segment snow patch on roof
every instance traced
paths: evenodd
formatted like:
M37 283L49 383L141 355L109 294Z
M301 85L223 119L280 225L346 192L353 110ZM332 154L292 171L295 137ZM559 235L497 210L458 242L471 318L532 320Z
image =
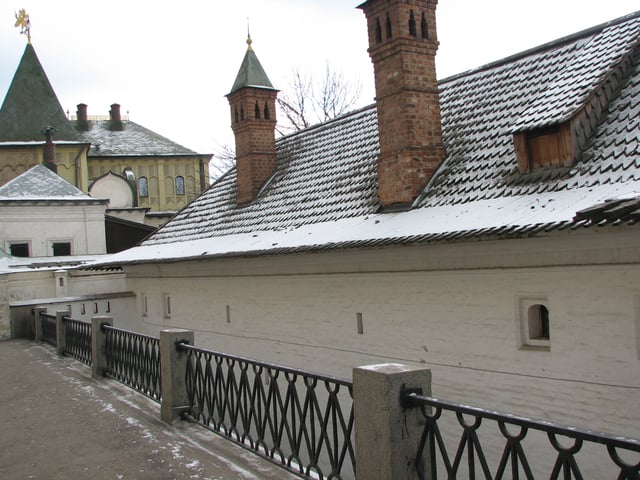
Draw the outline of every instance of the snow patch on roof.
M107 264L175 261L207 257L275 252L282 249L303 248L314 249L333 244L366 242L376 240L454 233L484 229L538 225L572 221L577 211L587 208L615 197L629 197L635 195L640 187L640 181L632 184L619 184L522 196L485 199L474 202L417 209L405 212L373 214L277 230L233 234L208 238L153 245L141 245L109 257L95 265Z

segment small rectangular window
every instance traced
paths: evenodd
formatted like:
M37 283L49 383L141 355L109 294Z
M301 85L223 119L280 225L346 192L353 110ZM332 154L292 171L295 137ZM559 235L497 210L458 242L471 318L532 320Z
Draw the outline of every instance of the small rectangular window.
M71 256L71 242L52 242L52 256Z
M10 244L10 255L17 257L30 257L29 244L28 242L18 242Z
M169 294L164 294L164 314L165 318L170 318L172 313L171 308L171 298Z

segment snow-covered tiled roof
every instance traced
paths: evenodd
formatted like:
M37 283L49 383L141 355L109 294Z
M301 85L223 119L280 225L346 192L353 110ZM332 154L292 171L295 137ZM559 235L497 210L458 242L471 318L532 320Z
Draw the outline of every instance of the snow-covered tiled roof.
M11 180L0 188L0 201L14 200L29 201L53 200L68 201L78 201L101 202L106 203L107 200L99 200L89 196L42 164L35 166Z
M640 12L493 64L439 82L446 158L410 212L380 213L376 187L376 164L379 148L375 105L277 140L278 166L275 174L251 205L236 205L236 170L230 171L138 247L112 257L113 262L156 261L207 256L264 253L369 245L381 245L500 235L515 235L593 225L592 219L576 217L576 213L612 198L633 199L640 195ZM584 106L588 99L606 89L612 99L580 158L573 166L520 172L512 134L524 128L535 128L565 120ZM636 223L638 218L630 216L610 220L614 223ZM618 67L624 59L630 66L622 78Z
M126 119L120 122L122 129L111 129L111 120L91 120L87 122L89 127L88 131L78 131L78 136L87 143L92 143L88 156L92 157L111 156L162 156L166 155L179 156L191 156L199 154L170 140L165 137Z

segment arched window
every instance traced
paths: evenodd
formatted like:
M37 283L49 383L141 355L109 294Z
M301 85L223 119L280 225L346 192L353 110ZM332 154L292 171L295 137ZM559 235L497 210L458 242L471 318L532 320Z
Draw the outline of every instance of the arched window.
M421 27L421 34L422 38L426 39L429 38L428 30L428 26L425 14L423 13L422 12Z
M392 37L392 26L390 18L388 14L387 13L386 22L386 37L387 39L391 39Z
M376 38L376 42L379 43L382 41L382 30L379 17L376 20L376 28L375 32Z
M260 119L260 110L258 102L257 101L255 102L254 113L255 119Z
M528 328L529 340L550 340L549 312L546 306L539 304L533 304L528 309Z
M185 194L185 190L184 177L178 175L175 179L175 189L176 195L183 195Z
M270 112L269 107L267 103L265 103L264 110L264 118L267 120L271 119L270 118Z
M413 10L410 11L410 16L408 24L409 30L409 34L412 36L417 36L416 23Z
M148 181L146 177L140 177L138 181L138 186L139 196L142 197L148 197Z

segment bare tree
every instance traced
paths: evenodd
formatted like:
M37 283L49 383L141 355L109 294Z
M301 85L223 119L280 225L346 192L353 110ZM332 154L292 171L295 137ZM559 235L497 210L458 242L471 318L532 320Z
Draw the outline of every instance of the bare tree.
M235 166L235 159L236 157L234 148L227 144L217 147L213 155L213 157L209 164L209 173L210 181L213 182L219 178L229 170Z
M361 93L361 84L357 81L350 81L343 73L332 69L327 61L323 76L316 81L308 72L303 72L298 68L294 68L287 88L279 94L277 102L284 117L279 124L279 131L301 130L317 123L325 122L346 112L358 103Z

